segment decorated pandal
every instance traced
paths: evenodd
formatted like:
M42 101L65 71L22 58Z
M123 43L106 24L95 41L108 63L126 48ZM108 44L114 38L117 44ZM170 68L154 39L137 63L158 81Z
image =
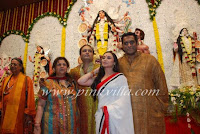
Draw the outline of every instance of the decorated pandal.
M51 62L59 55L64 56L71 60L70 63L74 67L82 62L78 54L79 48L84 45L88 44L94 47L95 53L94 62L99 62L102 55L107 51L113 51L119 57L123 56L122 44L121 39L122 34L130 31L135 32L138 38L138 51L154 55L158 60L164 72L165 70L169 91L169 102L168 115L165 119L166 125L166 134L179 133L186 133L190 131L200 132L200 49L200 43L198 35L200 34L197 25L185 23L185 21L178 11L174 11L176 21L165 31L166 33L170 31L170 36L174 36L174 39L170 39L173 37L163 37L165 36L158 27L157 24L161 27L155 17L157 9L161 5L161 0L147 0L147 4L150 15L150 20L146 20L139 16L140 11L133 10L135 9L139 9L138 3L142 4L136 0L121 0L115 7L106 0L98 1L71 1L69 0L63 10L51 8L54 5L44 4L44 11L36 13L32 12L33 18L21 18L18 20L29 19L33 21L23 28L9 29L7 27L0 33L1 53L0 58L1 62L0 67L0 83L2 83L3 79L10 74L9 69L10 59L16 57L22 57L27 74L33 78L35 93L36 95L39 88L39 80L42 78L47 78L52 72ZM45 41L36 34L47 22L50 23L50 21L42 23L42 20L49 17L53 17L60 21L59 22L58 27L54 27L54 29L62 27L60 31L55 36L55 40L48 39L52 42ZM24 53L18 53L14 54L8 51L5 46L12 47L12 43L5 44L4 40L12 34L14 34L22 37L23 43L28 47L24 48L23 47ZM54 32L48 31L46 33L38 32L47 36ZM108 5L103 8L102 4L103 2ZM37 6L41 9L42 3ZM150 23L147 28L145 23ZM35 11L40 9L35 7ZM37 30L33 27L37 25ZM25 24L20 21L17 23ZM29 13L31 16L31 7ZM170 22L164 25L170 25ZM162 40L169 40L165 42ZM75 4L75 10L73 8Z

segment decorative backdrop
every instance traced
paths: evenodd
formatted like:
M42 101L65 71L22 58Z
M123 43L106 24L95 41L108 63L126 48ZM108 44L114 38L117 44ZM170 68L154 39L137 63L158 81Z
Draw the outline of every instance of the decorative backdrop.
M81 22L79 11L81 7L85 4L86 0L78 0L77 2L72 0L49 0L8 10L4 12L0 12L0 53L4 52L9 56L13 57L17 56L17 57L21 56L24 61L24 66L26 67L26 71L29 76L33 76L33 64L27 60L28 55L33 57L36 50L36 45L42 45L46 50L50 49L52 62L58 55L66 56L70 63L72 68L78 64L79 51L78 42L81 38L81 36L78 31L78 27ZM122 16L125 11L129 11L129 14L133 22L131 28L133 32L136 27L142 29L145 33L144 43L149 46L151 54L156 57L164 70L169 88L171 87L169 83L172 70L173 60L173 55L172 51L174 42L178 36L180 29L187 27L191 33L196 31L199 39L200 23L199 18L200 14L199 0L173 0L169 1L153 0L132 0L130 4L128 0L93 0L93 5L100 7L112 7L116 8L120 6L124 10L120 10L119 15ZM95 11L95 9L90 9Z

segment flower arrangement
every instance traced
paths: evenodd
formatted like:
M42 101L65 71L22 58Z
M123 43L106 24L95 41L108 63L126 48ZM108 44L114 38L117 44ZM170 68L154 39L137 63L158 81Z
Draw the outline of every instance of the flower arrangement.
M177 116L182 115L187 115L189 113L193 119L200 123L200 86L196 87L185 87L177 89L171 90L173 91L169 92L169 96L170 106L172 106L173 107L171 113L173 115L175 120L177 119Z
M153 21L153 17L154 18L156 14L156 10L159 6L160 5L162 0L146 0L147 3L149 8L150 20Z

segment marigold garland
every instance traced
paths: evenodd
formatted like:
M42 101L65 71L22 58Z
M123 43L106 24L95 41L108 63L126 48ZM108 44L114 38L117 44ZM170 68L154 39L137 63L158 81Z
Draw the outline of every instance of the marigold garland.
M159 6L160 5L162 0L146 0L147 3L149 8L150 20L153 21L153 17L154 18L156 14L156 10Z
M64 27L62 28L62 32L61 45L61 56L64 57L65 55L65 48L66 34L66 28Z
M5 32L1 38L0 36L0 46L2 41L2 40L11 34L14 34L22 36L22 37L25 42L24 58L23 62L24 70L26 70L27 60L28 46L30 35L31 30L32 32L33 27L37 22L39 20L47 16L57 17L59 21L61 24L62 26L63 24L62 35L61 52L61 56L65 56L65 46L66 34L65 30L66 31L65 27L67 26L67 22L68 16L72 8L72 7L77 0L73 0L73 2L70 2L69 6L68 7L67 11L65 11L65 13L64 18L60 17L62 16L54 12L47 12L38 16L38 17L34 19L32 24L30 24L28 29L27 31L27 35L25 35L23 31L15 30L10 30Z
M28 43L26 41L25 45L24 56L23 64L24 68L24 72L26 69L27 61L28 47Z
M1 38L0 36L0 43L1 45L1 41L5 38L11 34L20 35L25 42L26 40L26 35L24 34L25 33L19 30L10 30L6 32L5 32Z
M165 72L164 67L162 53L161 44L160 43L159 34L156 21L155 17L153 17L153 23L154 33L156 45L157 53L158 57L158 61L160 64L163 71L164 72Z
M190 67L192 70L192 75L195 76L196 76L195 62L196 62L195 47L195 41L190 37L187 38L190 40L191 43L190 46L191 49L192 47L191 52L188 52L186 49L185 44L184 46L185 42L184 37L182 37L181 40L181 45L183 53L184 56L187 61L187 63Z

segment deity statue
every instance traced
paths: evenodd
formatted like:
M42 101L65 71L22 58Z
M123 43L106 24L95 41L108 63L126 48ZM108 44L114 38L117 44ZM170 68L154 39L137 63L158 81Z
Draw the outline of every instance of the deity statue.
M138 45L137 50L142 52L145 53L150 54L149 48L146 44L145 45L143 41L145 36L145 35L144 31L138 28L135 29L135 34L137 35L138 41Z
M197 77L198 85L200 85L200 42L197 38L197 33L195 32L193 32L193 37L195 42L196 54L196 67Z
M44 78L48 77L50 72L51 72L50 62L50 58L49 58L48 54L45 54L43 47L38 45L36 48L37 48L37 50L34 56L34 60L32 60L32 59L29 55L29 61L33 63L34 63L34 71L33 78L35 89L38 90L39 88L39 83L38 83L40 79L40 78Z
M178 39L177 37L177 42L174 43L174 65L173 69L171 82L171 86L182 86L180 87L187 86L197 86L196 67L195 69L196 63L196 57L195 42L192 36L190 36L188 31L187 28L183 28L180 32ZM178 64L178 68L177 66ZM177 80L179 81L176 81ZM178 83L179 82L181 83Z
M82 39L80 39L78 43L79 47L84 46L82 45L88 44L94 47L95 53L95 58L93 59L99 59L101 55L102 55L107 51L112 51L119 57L123 55L123 51L121 49L121 45L120 38L122 34L127 32L130 31L130 27L132 23L131 18L128 16L129 12L127 12L120 18L118 14L120 14L119 13L120 5L117 10L116 12L115 8L110 7L107 14L104 10L100 10L97 15L92 24L91 23L92 16L94 16L90 11L89 7L82 7L79 14L81 18L82 22L79 26L79 31L82 35ZM89 19L85 17L85 12L88 11ZM113 16L109 16L108 13L111 14Z
M103 55L108 49L108 44L109 34L110 30L113 34L115 38L117 34L116 31L116 27L112 19L108 15L105 11L101 10L98 14L95 20L94 21L93 25L91 29L91 34L89 40L89 44L91 45L95 43L96 43L98 53L100 54L98 55ZM113 41L113 45L116 45L116 40L117 42L116 37Z
M0 62L1 62L0 67L0 88L3 81L3 79L9 75L10 75L11 71L10 73L9 66L11 59L11 57L10 57L3 53L2 55L1 53Z

